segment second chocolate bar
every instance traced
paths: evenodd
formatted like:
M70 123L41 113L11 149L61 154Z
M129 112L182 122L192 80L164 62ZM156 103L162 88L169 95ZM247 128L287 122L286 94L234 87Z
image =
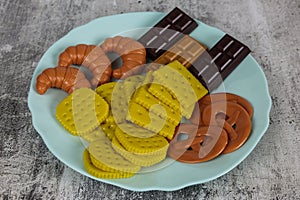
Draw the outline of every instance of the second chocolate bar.
M225 78L239 65L250 52L250 49L246 46L231 36L227 34L218 41L216 45L210 49L207 53L203 53L193 64L189 69L207 88L210 92L211 91L220 85Z
M161 20L138 40L144 45L147 50L147 56L154 60L162 54L170 47L186 34L191 33L198 25L196 21L182 11L177 7L174 9Z
M223 80L217 66L214 63L209 53L207 51L202 54L197 59L189 69L190 72L196 77L197 77L200 82L207 88L209 92L216 88L221 84Z
M243 44L231 36L227 34L208 52L217 66L221 74L223 79L224 79L238 66L251 51L250 50L247 46Z

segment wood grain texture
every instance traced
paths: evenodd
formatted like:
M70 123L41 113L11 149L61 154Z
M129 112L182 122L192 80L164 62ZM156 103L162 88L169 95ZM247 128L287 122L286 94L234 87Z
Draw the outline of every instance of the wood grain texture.
M0 199L152 199L300 199L300 98L300 57L299 53L300 33L300 2L296 0L272 0L268 1L254 0L226 0L222 1L212 0L170 0L166 1L126 0L99 1L93 0L67 0L63 1L45 0L0 0L0 82L0 107L1 111L0 122ZM92 180L79 174L63 164L50 153L39 135L32 126L30 113L27 106L27 97L31 77L36 66L43 53L56 41L75 27L82 25L98 17L135 11L155 11L168 12L175 6L179 6L193 17L233 35L248 45L253 50L252 54L262 66L268 80L270 93L273 101L270 119L270 127L253 152L237 167L225 175L211 182L192 186L173 192L133 192Z

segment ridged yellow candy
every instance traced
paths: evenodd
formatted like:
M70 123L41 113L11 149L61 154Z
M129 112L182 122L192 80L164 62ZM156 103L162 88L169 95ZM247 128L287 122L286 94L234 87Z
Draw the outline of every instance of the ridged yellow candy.
M123 123L125 120L126 122L126 118L128 111L128 107L129 99L126 97L124 83L122 82L118 82L116 85L114 90L112 94L111 103L111 108L112 114L116 123L116 124Z
M165 104L150 93L149 94L148 89L151 84L153 80L152 71L149 71L146 75L142 84L138 87L133 96L131 100L141 105L151 112L152 112L161 117L164 119L166 118L167 120L175 125L176 125L180 122L181 118L181 112L178 112L174 109ZM153 106L155 105L162 105L160 106ZM162 106L163 108L160 107Z
M124 83L124 87L125 93L127 99L130 99L132 95L133 95L135 91L140 85L144 80L145 78L145 76L141 75L133 75L135 76L131 76L125 79L123 83Z
M109 140L112 140L114 136L115 130L117 126L115 123L104 123L100 125L100 127Z
M157 154L164 154L167 150L169 145L167 140L162 136L158 135L154 135L150 137L146 138L135 137L125 133L119 128L116 128L115 135L118 140L123 147L128 151L133 153L142 154L147 153L152 154L150 153Z
M118 128L124 132L125 133L133 137L144 138L148 138L153 136L157 134L156 133L147 129L144 128L135 124L131 123L127 122L129 123L126 123L118 124Z
M116 125L113 115L111 110L109 110L109 113L107 117L101 125L101 129L110 140L114 137L114 133ZM109 82L111 83L106 83L102 85L100 85L97 89L96 87L96 92L106 100L109 104L111 107L111 102L113 90L114 90L117 83L115 82Z
M127 151L120 143L116 137L112 139L112 145L115 150L128 160L137 165L145 167L151 166L160 162L165 159L167 152L168 151L165 151L157 153L134 153Z
M135 173L139 171L140 170L140 166L135 165L129 161L127 160L113 149L112 146L111 142L107 139L104 139L100 140L96 140L91 143L88 149L90 156L93 165L100 169L104 171L117 172L119 171L124 172Z
M172 139L174 134L176 125L173 124L153 113L148 111L142 106L134 102L130 102L129 108L129 112L126 118L127 120L140 126L147 129L157 133L158 134L168 138L168 139ZM156 106L158 105L153 105Z
M176 60L159 69L153 73L154 81L163 85L170 90L172 94L176 96L179 101L182 108L182 113L186 118L190 118L192 114L193 110L193 105L201 98L208 93L207 89L203 85L179 62Z
M132 100L141 105L152 112L163 118L166 118L167 120L177 126L181 119L181 113L171 108L170 107L159 100L150 93L148 91L148 86L146 85L142 85L144 86L139 87L137 91L135 93L132 99ZM163 108L156 106L153 105L161 105Z
M95 140L99 140L104 138L107 137L103 131L101 127L97 127L97 128L90 132L83 134L81 134L81 137L86 140L86 141L91 142Z
M115 121L111 111L110 109L108 116L107 117L103 122L104 125L104 123L107 124L115 124Z
M155 83L153 83L149 86L148 91L150 93L162 102L164 103L175 110L176 111L180 113L181 113L181 109L179 101L166 89L163 85Z
M83 160L84 166L87 172L92 175L98 178L110 179L127 178L132 177L134 174L135 173L117 172L110 172L104 171L94 166L92 162L91 163L90 155L88 151L89 150L84 150L83 155Z
M108 82L110 83L106 83L99 86L95 89L96 93L97 93L103 98L110 104L111 104L111 99L112 93L116 84L116 82Z

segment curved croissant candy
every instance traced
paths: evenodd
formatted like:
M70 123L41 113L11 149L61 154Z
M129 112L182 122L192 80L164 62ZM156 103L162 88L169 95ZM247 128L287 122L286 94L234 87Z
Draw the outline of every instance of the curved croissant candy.
M90 70L93 74L93 78L91 81L92 85L97 86L110 81L110 79L112 71L111 64L109 59L101 48L95 45L94 45L79 44L75 46L71 46L65 49L65 51L60 54L59 59L58 65L62 67L68 67L73 64L76 65L81 65L85 67Z
M90 88L91 87L90 83L82 72L76 68L67 67L56 67L54 68L48 68L46 69L37 77L36 82L36 87L37 91L39 94L43 94L50 88L59 88L69 93L71 93L76 89L84 87Z
M122 59L123 63L123 64L119 69L115 69L113 72L113 76L118 79L123 78L125 78L131 75L139 73L142 71L142 65L146 63L146 51L143 45L137 41L127 37L116 36L116 37L111 38L107 38L104 42L100 47L107 53L108 52L114 52L120 55Z

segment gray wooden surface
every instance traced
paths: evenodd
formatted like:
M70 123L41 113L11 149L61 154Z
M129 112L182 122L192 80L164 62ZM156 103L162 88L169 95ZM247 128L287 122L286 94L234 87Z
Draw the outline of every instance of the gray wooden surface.
M66 0L62 1L46 0L0 0L0 82L0 107L1 111L0 124L0 199L203 199L300 199L300 127L299 123L300 103L300 58L299 54L300 34L300 0L228 0L224 1L210 0L170 0L166 1L126 0L86 0ZM248 45L253 50L252 54L262 66L268 80L270 93L273 101L273 105L270 116L270 127L252 153L237 167L225 175L213 181L203 184L191 186L174 192L153 191L149 192L133 192L92 180L74 171L63 164L50 153L39 135L34 129L31 122L31 115L27 106L27 98L31 77L36 66L44 52L56 41L75 27L82 25L98 17L135 11L155 11L168 12L175 6L179 6L193 17L235 36Z

